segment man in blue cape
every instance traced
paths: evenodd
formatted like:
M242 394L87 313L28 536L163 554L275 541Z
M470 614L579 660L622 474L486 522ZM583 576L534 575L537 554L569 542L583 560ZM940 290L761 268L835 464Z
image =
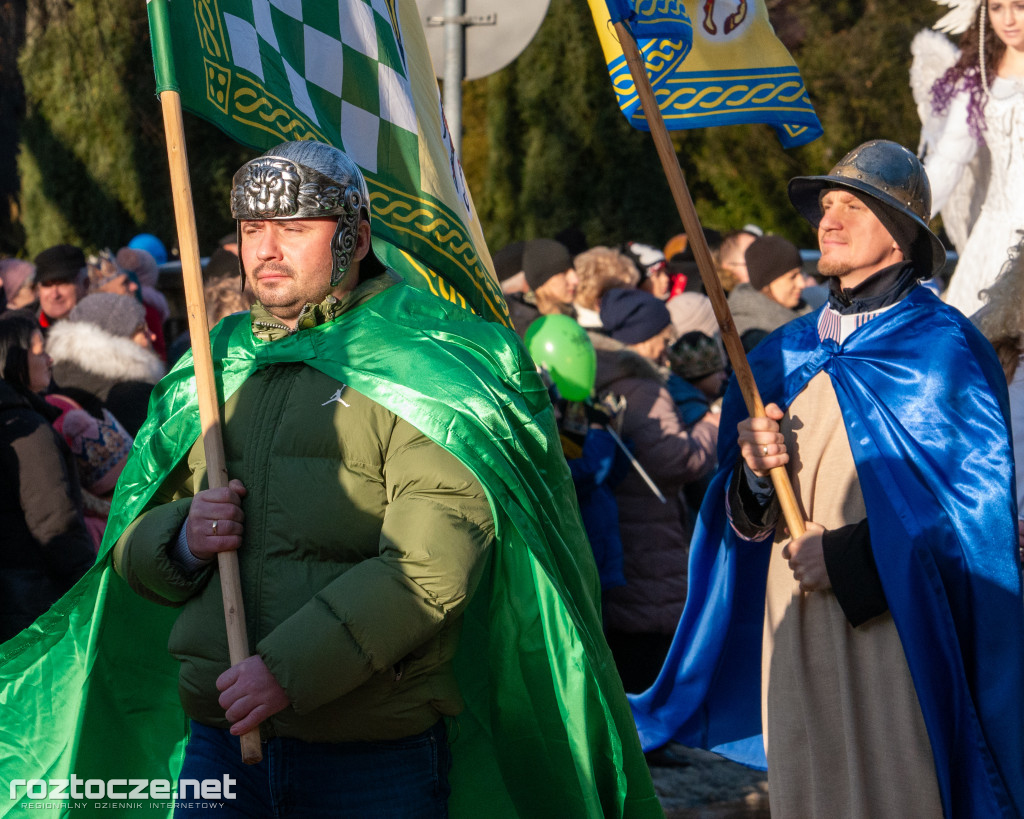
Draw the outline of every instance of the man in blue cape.
M673 741L710 748L751 765L767 765L772 816L1020 816L1024 811L1024 674L1024 634L1005 381L993 350L966 318L916 283L941 268L945 250L927 226L931 203L927 179L917 157L894 142L872 141L852 151L825 176L796 178L788 189L794 205L818 230L821 272L832 279L826 306L777 330L751 353L750 361L768 417L749 419L734 383L725 401L722 430L738 427L739 435L720 437L720 470L707 493L691 548L689 596L669 657L654 687L631 700L645 749ZM792 541L781 522L768 470L786 465L808 530Z

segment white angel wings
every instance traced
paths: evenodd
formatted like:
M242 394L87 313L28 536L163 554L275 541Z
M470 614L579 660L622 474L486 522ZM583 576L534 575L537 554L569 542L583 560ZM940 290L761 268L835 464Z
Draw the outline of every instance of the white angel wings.
M946 36L930 29L924 29L917 34L911 44L912 61L910 71L910 84L922 127L921 136L918 148L918 154L923 156L928 149L934 146L942 134L945 124L945 116L936 115L932 109L931 90L936 81L954 64L958 56L958 50Z
M940 5L951 7L950 11L936 22L933 29L951 34L961 34L969 28L980 4L980 0L934 0Z
M946 116L936 114L932 108L931 91L934 84L957 59L959 52L946 36L930 29L924 29L917 34L911 44L912 60L910 72L910 83L922 127L918 153L924 160L941 138L946 124ZM990 170L990 161L987 148L982 144L973 160L966 166L960 179L941 211L943 225L947 234L959 253L962 249L979 214L985 196ZM977 0L936 0L942 4L954 6L953 10L939 21L936 28L946 20L948 25L958 25L955 15L965 16L967 28L977 7Z

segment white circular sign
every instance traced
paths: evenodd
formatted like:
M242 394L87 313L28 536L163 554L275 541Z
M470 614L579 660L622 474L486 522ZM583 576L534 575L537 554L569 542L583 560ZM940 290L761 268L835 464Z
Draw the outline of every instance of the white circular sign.
M464 0L465 10L463 16L471 24L464 26L465 58L464 79L471 80L492 74L512 62L531 43L546 14L550 0L518 0L514 3L507 0ZM443 79L445 60L444 24L445 0L416 0L436 76Z

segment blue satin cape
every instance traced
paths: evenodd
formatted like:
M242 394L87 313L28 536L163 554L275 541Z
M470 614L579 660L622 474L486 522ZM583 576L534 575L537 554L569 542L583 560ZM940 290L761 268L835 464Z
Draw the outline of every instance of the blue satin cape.
M818 310L780 328L753 351L749 359L764 401L786 408L817 372L824 370L831 379L839 401L867 509L874 557L917 691L931 743L945 816L1024 816L1024 610L1017 547L1014 475L1005 378L991 346L959 312L944 305L929 291L918 286L906 299L852 333L842 345L817 338ZM769 546L739 540L726 520L724 497L739 452L732 430L747 413L734 381L725 399L719 450L720 469L706 495L691 545L688 599L666 662L652 689L629 698L645 750L673 741L710 749L754 767L765 767L760 710L760 660Z

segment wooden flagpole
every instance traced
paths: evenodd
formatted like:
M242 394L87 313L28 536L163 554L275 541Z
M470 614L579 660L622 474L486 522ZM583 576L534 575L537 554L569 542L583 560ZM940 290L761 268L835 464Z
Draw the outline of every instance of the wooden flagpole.
M229 481L224 450L202 280L202 274L190 180L188 169L180 95L174 91L162 91L160 97L163 115L184 288L194 363L201 426L210 488L226 487ZM230 661L233 666L249 656L238 560L236 551L217 553L227 632ZM262 760L259 729L255 728L240 737L243 762L253 764Z
M721 330L722 338L749 413L754 417L765 417L764 407L728 306L725 293L715 269L711 254L681 168L648 78L644 61L631 31L621 22L616 22L614 26L643 108L652 136L698 267L706 293L710 299ZM782 514L793 538L805 533L804 522L785 466L770 469L770 475L780 502Z

